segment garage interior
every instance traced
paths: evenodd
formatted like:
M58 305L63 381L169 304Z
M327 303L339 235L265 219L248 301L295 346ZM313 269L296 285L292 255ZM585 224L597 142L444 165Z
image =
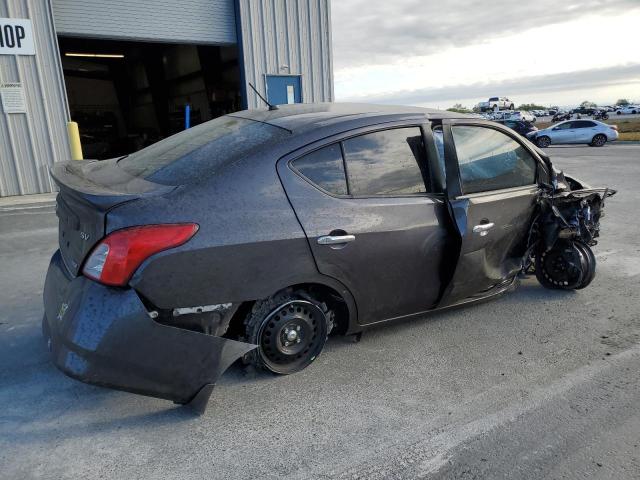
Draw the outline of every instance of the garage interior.
M184 129L242 108L237 46L220 46L103 40L59 36L58 39L71 118L78 123L85 158L102 159L117 157L140 149Z

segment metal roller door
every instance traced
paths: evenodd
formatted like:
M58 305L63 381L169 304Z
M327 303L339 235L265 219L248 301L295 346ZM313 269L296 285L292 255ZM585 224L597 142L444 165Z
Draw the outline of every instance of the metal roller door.
M233 0L147 0L143 1L121 0L52 0L56 30L59 35L74 37L160 42L203 44L236 44L236 27Z

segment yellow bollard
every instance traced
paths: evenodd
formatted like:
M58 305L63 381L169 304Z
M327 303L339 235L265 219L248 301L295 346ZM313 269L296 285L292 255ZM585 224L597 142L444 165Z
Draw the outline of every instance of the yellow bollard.
M80 140L79 130L77 122L69 121L67 124L67 128L70 146L71 152L71 158L74 160L82 160L83 158L82 148Z

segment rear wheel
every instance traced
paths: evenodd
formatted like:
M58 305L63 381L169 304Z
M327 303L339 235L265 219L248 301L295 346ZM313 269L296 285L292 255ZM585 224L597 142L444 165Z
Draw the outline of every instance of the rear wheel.
M598 134L594 136L592 140L591 145L597 147L601 147L605 145L607 141L607 137L602 134Z
M259 345L257 349L246 355L245 360L256 367L279 374L290 374L302 370L315 360L322 350L333 325L333 314L325 304L316 300L303 291L294 291L289 289L256 303L245 321L245 341Z
M549 146L551 143L551 139L547 136L541 136L536 139L536 145L541 148L545 148Z

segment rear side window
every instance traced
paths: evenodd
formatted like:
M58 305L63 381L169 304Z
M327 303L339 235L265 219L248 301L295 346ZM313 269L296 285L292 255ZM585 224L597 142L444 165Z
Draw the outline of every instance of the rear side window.
M459 166L463 192L467 194L536 184L536 161L527 150L517 142L501 132L490 128L471 126L453 126L452 129Z
M416 127L391 129L359 136L343 142L349 185L351 194L357 196L390 195L409 195L427 193L428 175L426 153L420 128Z
M343 159L340 144L334 144L315 151L295 160L292 165L296 170L313 183L330 193L338 195L347 195L348 192Z
M582 120L580 120L572 122L572 128L589 128L597 126L594 122Z
M268 124L231 116L223 116L176 134L122 159L118 162L118 166L126 170L129 174L162 184L173 185L186 184L208 176L214 175L227 165L234 162L286 137L290 134L285 130Z

